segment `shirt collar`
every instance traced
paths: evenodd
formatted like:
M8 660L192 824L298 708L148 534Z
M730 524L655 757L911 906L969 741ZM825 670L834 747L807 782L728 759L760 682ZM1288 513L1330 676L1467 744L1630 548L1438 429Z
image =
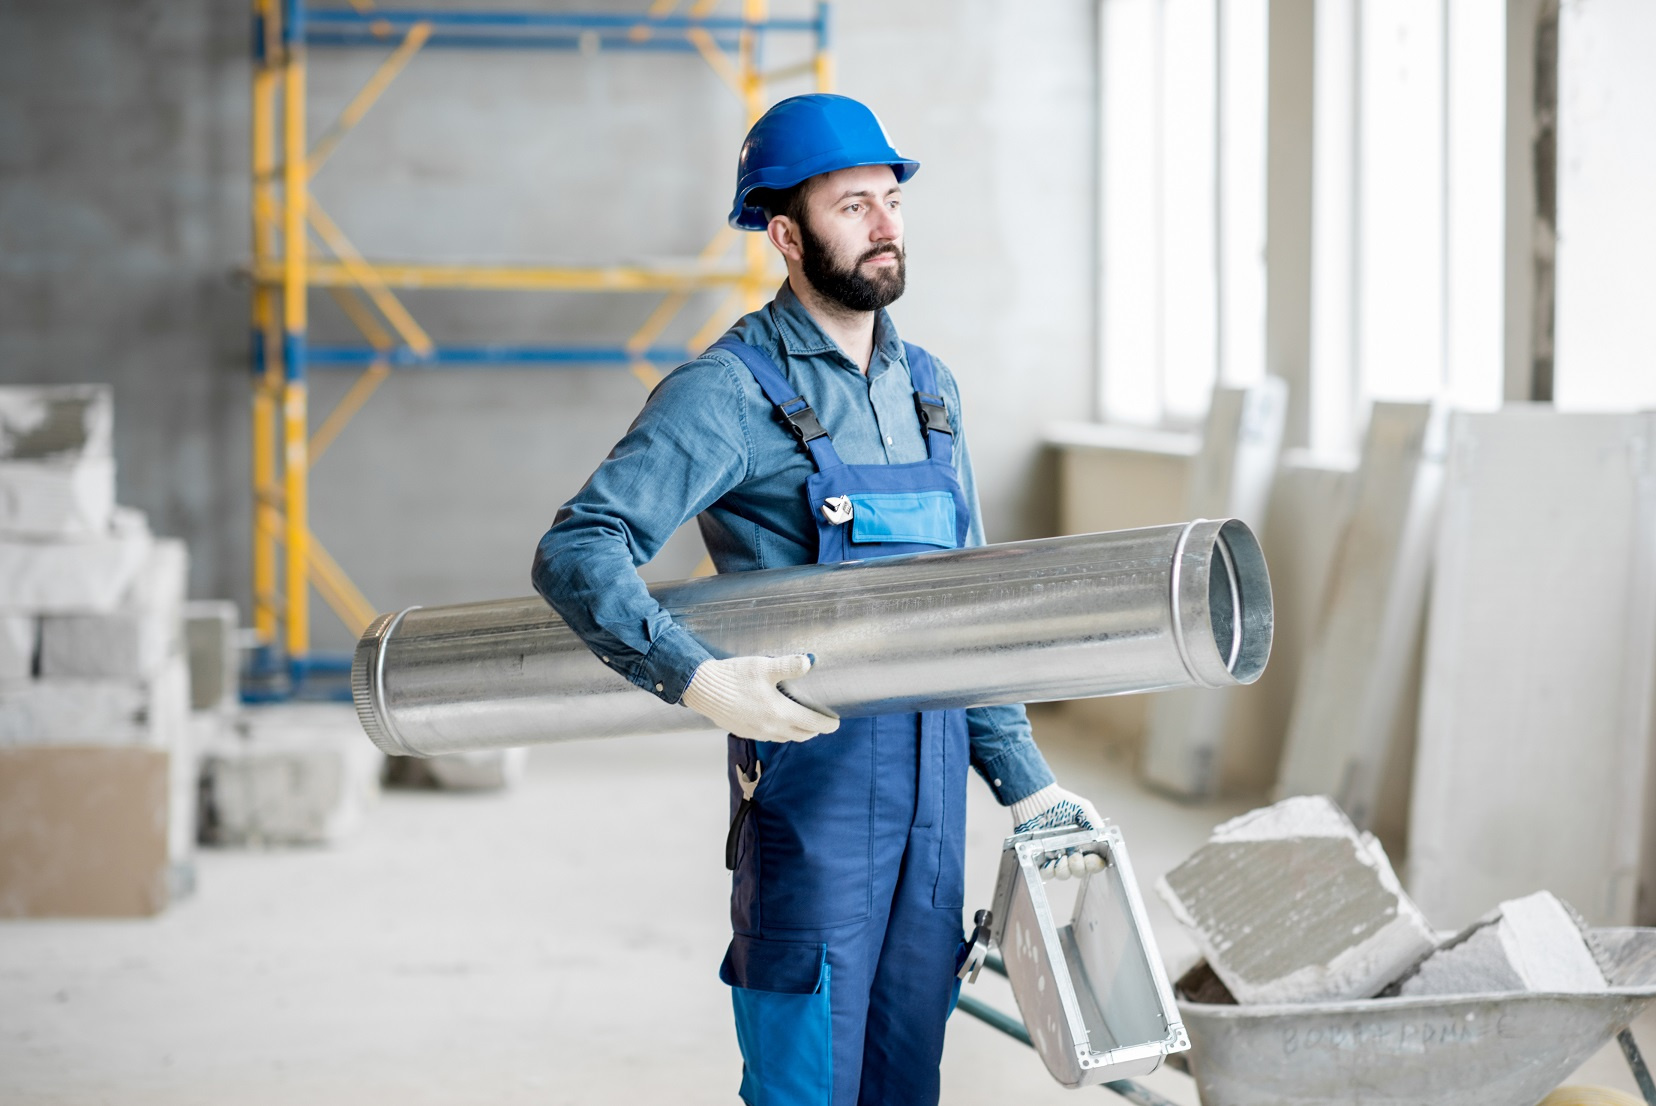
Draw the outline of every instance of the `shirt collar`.
M771 302L770 309L783 348L790 357L799 356L828 355L840 366L861 375L861 371L824 331L792 290L785 279ZM870 366L869 379L882 373L892 364L902 361L904 357L903 346L888 312L883 308L877 311L873 334L875 355Z

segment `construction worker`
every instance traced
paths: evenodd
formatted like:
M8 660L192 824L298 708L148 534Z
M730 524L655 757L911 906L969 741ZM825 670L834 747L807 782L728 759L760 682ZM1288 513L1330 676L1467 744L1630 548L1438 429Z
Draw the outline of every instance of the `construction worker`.
M961 962L966 769L975 767L1021 829L1101 824L1091 803L1056 786L1020 705L839 720L796 703L777 687L811 668L810 655L715 658L653 599L636 573L686 520L695 516L716 569L729 572L971 546L984 542L956 383L947 369L919 347L901 342L885 308L905 290L902 187L920 166L896 152L870 109L847 97L815 93L778 102L752 127L741 150L731 226L764 234L786 262L788 277L769 304L741 319L710 349L663 379L630 429L541 539L533 568L534 586L597 655L642 689L699 712L728 734L733 937L719 975L731 989L744 1070L740 1093L748 1105L936 1103L945 1020L953 1008Z

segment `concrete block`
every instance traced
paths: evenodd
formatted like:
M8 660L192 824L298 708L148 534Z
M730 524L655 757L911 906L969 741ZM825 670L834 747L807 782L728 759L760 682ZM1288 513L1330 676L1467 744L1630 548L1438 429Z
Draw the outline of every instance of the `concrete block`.
M150 557L153 541L142 513L126 508L117 508L109 532L96 537L51 542L0 536L0 611L40 613L104 613L117 609Z
M1434 558L1409 835L1409 891L1438 924L1457 929L1472 923L1493 904L1545 887L1573 905L1594 926L1656 923L1656 725L1656 414L1564 414L1547 405L1512 404L1493 414L1457 414L1453 422L1440 530Z
M141 745L166 748L175 747L185 730L188 713L188 669L181 655L177 655L150 679L40 679L0 688L0 746L66 745Z
M522 779L527 767L529 751L526 747L500 750L483 750L450 754L427 759L422 763L437 787L452 790L488 790L509 788Z
M0 614L0 687L32 678L38 649L39 621L31 615L15 614Z
M185 644L190 671L191 709L197 711L233 711L239 704L239 675L238 612L235 602L227 600L199 600L185 603L183 611Z
M1192 467L1182 518L1239 518L1262 535L1274 476L1277 467L1287 410L1287 386L1281 378L1271 377L1249 388L1215 388L1201 446ZM1182 689L1157 694L1150 704L1142 770L1146 782L1176 795L1196 798L1216 793L1236 690Z
M1375 831L1396 846L1406 830L1408 785L1414 746L1418 696L1420 641L1425 618L1428 573L1441 500L1448 421L1447 409L1427 403L1374 403L1357 473L1354 509L1337 547L1317 615L1315 635L1298 685L1276 795L1329 794L1359 827Z
M61 461L0 461L0 534L44 538L75 538L95 536L107 532L115 509L115 462L111 457L93 456Z
M216 844L269 845L338 843L356 830L377 799L384 756L364 739L351 707L331 704L286 704L246 709L233 726L233 735L203 750L201 839Z
M1222 981L1242 1004L1330 1001L1371 997L1432 951L1436 942L1426 919L1402 890L1385 854L1371 835L1360 834L1333 802L1324 797L1294 797L1216 826L1208 843L1161 879L1156 887Z
M168 749L67 747L0 750L0 917L75 916L144 916L160 912L181 887L169 845L169 825L172 817L174 757Z
M116 611L105 614L49 614L41 619L40 674L43 678L141 678L155 674L169 658L183 649L183 604L188 574L188 552L182 540L162 539L154 542L148 560Z
M0 460L32 460L112 456L113 390L108 384L81 384L77 385L0 386Z
M1604 990L1607 984L1574 911L1548 891L1501 903L1499 908L1439 948L1395 987L1396 993L1405 996L1516 992L1591 993Z

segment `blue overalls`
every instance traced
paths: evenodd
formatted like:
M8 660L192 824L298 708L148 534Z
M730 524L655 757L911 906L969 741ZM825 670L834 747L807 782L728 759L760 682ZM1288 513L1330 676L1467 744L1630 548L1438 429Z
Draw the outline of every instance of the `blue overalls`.
M732 940L719 975L732 989L736 1028L745 1066L740 1095L749 1106L837 1106L936 1103L945 1024L959 989L955 974L961 957L966 779L970 744L964 710L843 719L837 732L794 744L728 738L733 823L742 804L742 782L757 777L749 810L733 834ZM746 364L791 431L804 443L816 467L803 489L818 530L818 564L963 546L971 511L954 471L952 432L926 351L905 343L909 371L928 448L928 460L907 464L845 465L809 406L765 354L728 335L716 344Z

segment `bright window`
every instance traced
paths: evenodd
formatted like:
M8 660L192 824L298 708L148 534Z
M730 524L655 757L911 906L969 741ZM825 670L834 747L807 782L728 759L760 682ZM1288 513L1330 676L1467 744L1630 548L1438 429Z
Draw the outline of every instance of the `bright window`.
M1262 377L1264 361L1264 195L1266 0L1101 0L1101 344L1103 416L1109 421L1172 426L1192 425L1203 417L1214 382L1249 383Z

